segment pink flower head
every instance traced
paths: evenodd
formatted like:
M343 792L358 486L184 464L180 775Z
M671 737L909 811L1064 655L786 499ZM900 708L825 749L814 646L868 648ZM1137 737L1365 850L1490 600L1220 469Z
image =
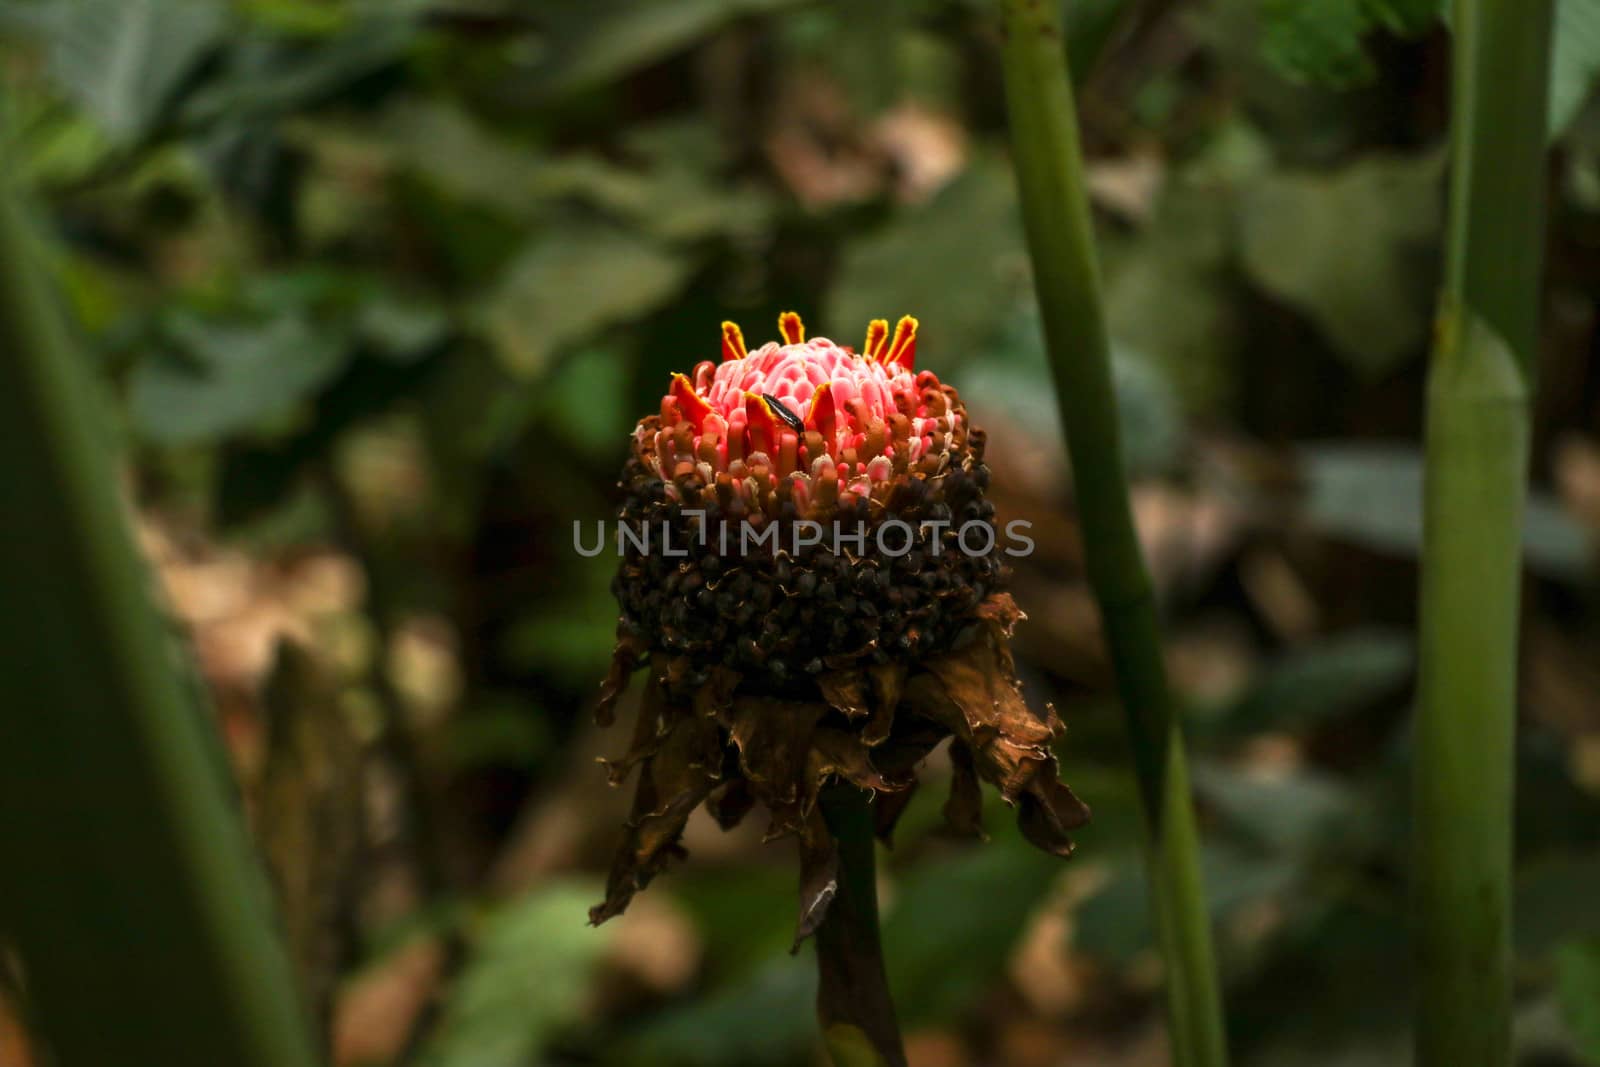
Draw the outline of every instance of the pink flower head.
M831 505L842 493L870 496L897 475L937 473L966 435L961 405L931 371L915 371L916 318L902 317L891 336L886 320L872 322L861 353L822 337L807 341L799 315L789 311L778 319L784 343L770 342L750 353L737 324L723 323L722 363L700 362L690 375L675 374L658 420L641 423L636 442L651 470L670 485L678 475L693 472L708 486L724 480L749 500L759 500L783 484L802 512Z

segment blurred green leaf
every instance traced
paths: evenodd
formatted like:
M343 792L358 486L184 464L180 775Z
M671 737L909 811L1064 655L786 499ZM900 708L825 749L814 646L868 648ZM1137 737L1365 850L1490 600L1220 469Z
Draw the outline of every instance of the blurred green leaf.
M665 1067L717 1067L728 1064L773 1067L795 1064L815 1042L815 965L808 948L796 956L779 956L747 979L662 1014L622 1042L616 1056L604 1061L620 1065L649 1064Z
M1367 157L1334 172L1277 172L1244 187L1239 208L1242 263L1249 277L1265 290L1309 317L1336 351L1358 371L1374 378L1393 369L1403 357L1420 352L1428 334L1437 269L1436 247L1442 221L1442 155L1432 153L1411 157Z
M419 1061L427 1067L514 1067L526 1063L556 1031L576 1021L588 992L588 978L609 937L609 931L586 926L580 918L601 891L593 884L543 886L487 912L470 936L470 957L448 992L439 1028L431 1036Z
M1206 725L1233 733L1307 729L1365 706L1400 687L1409 678L1414 662L1414 644L1406 633L1397 630L1369 628L1344 633L1306 648L1296 650L1273 662L1237 701L1203 716Z
M551 728L548 719L540 710L508 700L490 706L474 708L450 720L445 744L446 758L453 772L471 771L490 766L533 768L552 748Z
M519 669L536 669L572 683L574 687L588 689L594 679L603 675L616 639L617 609L609 589L616 565L613 541L607 550L589 559L573 554L563 571L564 587L570 593L551 597L539 610L519 620L506 634L502 651L508 663ZM572 528L569 521L558 529L562 551L571 551ZM593 545L594 522L585 521L582 533L583 543Z
M1199 759L1193 773L1196 794L1236 831L1258 846L1283 853L1316 851L1336 834L1348 833L1357 812L1356 798L1348 785L1331 775L1306 767L1258 771Z
M1354 894L1337 884L1313 883L1294 900L1301 907L1278 934L1270 962L1248 988L1235 992L1232 1019L1239 1033L1249 1035L1250 1062L1265 1065L1294 1064L1298 1067L1321 1067L1326 1064L1367 1065L1405 1063L1411 1000L1409 983L1410 957L1403 898L1389 900L1369 892Z
M193 124L224 123L235 127L261 118L298 110L326 99L349 84L404 59L421 28L412 5L397 4L369 17L351 22L343 32L312 44L259 36L240 38L227 52L217 73L183 102L182 116Z
M921 320L918 363L937 368L941 375L979 356L1028 294L1028 265L1021 243L1013 183L1004 165L982 157L925 206L901 210L889 223L847 244L819 332L855 346L871 319L913 314Z
M782 845L772 845L771 864L719 867L688 865L674 871L671 880L661 883L694 918L704 943L708 979L717 985L741 981L787 953L793 942L797 904L797 873L789 861L793 852Z
M1035 308L1020 310L990 347L991 357L971 364L961 375L962 394L980 422L1003 413L1005 418L1026 430L1045 447L1059 451L1062 438L1059 411L1049 387L1051 372L1044 353L1042 328ZM1177 397L1165 375L1165 367L1126 347L1118 346L1113 353L1113 368L1127 469L1137 475L1165 472L1177 461L1185 438L1185 428Z
M450 494L464 493L469 500L489 470L486 461L512 447L540 409L538 385L514 381L488 351L475 347L467 347L451 353L431 382L421 411L432 451L445 470L443 488Z
M771 196L755 183L721 184L712 177L724 154L715 129L702 119L664 121L626 130L621 134L627 165L590 153L543 154L531 144L487 124L458 107L435 100L409 100L389 109L381 126L382 142L395 152L400 162L447 194L488 208L511 220L531 220L548 211L553 202L567 201L585 204L634 230L672 242L694 240L717 234L754 234L768 223L772 208ZM366 132L338 127L319 127L315 136L336 142L370 137Z
M1141 951L1153 948L1149 909L1150 905L1141 857L1138 852L1125 850L1113 856L1098 858L1111 861L1110 873L1104 884L1079 905L1074 914L1073 948L1118 965L1124 965Z
M1562 136L1574 122L1600 78L1600 7L1591 0L1555 0L1548 107L1548 134L1553 139ZM1446 2L1442 10L1447 24L1451 21L1452 7Z
M218 294L219 315L202 315L182 305L165 313L158 338L166 346L137 364L130 379L130 404L135 426L148 439L176 444L226 436L292 413L297 404L318 398L344 372L357 348L376 358L355 364L367 371L350 385L361 397L346 396L348 402L381 406L399 381L412 381L419 362L445 339L450 323L432 300L401 297L373 275L309 266L248 276ZM285 475L297 465L298 457L285 457Z
M1331 1046L1321 1039L1302 1037L1269 1045L1270 1052L1251 1059L1250 1063L1269 1064L1273 1067L1390 1067L1411 1062L1412 1042L1409 1034L1389 1031L1370 1036L1353 1032L1343 1035Z
M1144 824L1137 784L1132 769L1122 757L1120 747L1115 760L1090 762L1074 751L1078 742L1070 738L1061 754L1064 769L1063 776L1092 807L1093 817L1087 825L1073 833L1079 847L1078 855L1086 859L1104 855L1113 855L1121 848L1139 840ZM1089 724L1076 723L1070 728L1074 737L1081 738Z
M1125 850L1112 857L1111 875L1101 887L1079 906L1075 914L1074 948L1118 965L1126 965L1143 951L1154 951L1147 877L1140 853ZM1305 872L1304 858L1264 853L1228 842L1207 846L1202 862L1212 921L1219 926L1240 909L1254 904L1292 897L1291 891Z
M1578 1048L1590 1064L1600 1064L1600 939L1591 938L1566 944L1557 954L1557 987L1564 1014Z
M692 266L688 260L628 231L600 224L572 222L542 235L508 267L498 288L480 305L479 318L506 369L521 378L541 376L555 353L606 326L639 317L673 297L688 279Z
M1415 447L1372 444L1329 444L1302 450L1306 518L1327 533L1382 551L1415 556L1421 543L1423 477L1421 455ZM1576 581L1589 574L1592 549L1587 531L1548 496L1534 491L1528 499L1524 519L1524 552L1528 565L1552 577Z
M1600 795L1574 778L1579 766L1569 738L1531 722L1518 731L1515 770L1518 787L1515 811L1515 838L1520 854L1534 860L1535 869L1564 857L1570 862L1569 849L1584 855L1600 855ZM1571 913L1575 929L1600 931L1600 897L1594 897L1588 913ZM1538 719L1545 709L1529 707L1528 719Z
M1422 32L1430 28L1440 19L1443 0L1366 0L1374 22L1396 33L1410 34Z
M993 811L989 820L993 841L966 846L950 856L921 864L903 880L884 922L884 941L890 984L904 1021L911 1023L947 1018L967 1006L1000 973L1037 904L1066 869L1061 860L1032 848L1018 833L1008 812ZM990 796L989 807L998 807Z
M845 1023L834 1023L823 1034L829 1056L835 1067L889 1067L865 1033L858 1027Z
M1363 39L1380 28L1400 35L1424 32L1439 19L1441 0L1259 0L1263 29L1263 48L1268 59L1281 73L1294 80L1317 83L1337 88L1347 88L1370 80L1376 72Z
M378 292L361 304L356 316L356 325L360 335L379 354L399 362L408 362L418 358L444 341L451 329L450 320L443 310L426 299L404 299L389 292Z
M1174 182L1160 198L1153 220L1130 236L1108 235L1104 243L1106 271L1105 303L1108 327L1118 347L1147 356L1191 409L1214 408L1224 398L1229 359L1236 330L1230 305L1236 296L1226 274L1233 225L1231 192L1213 182L1198 183ZM1253 136L1236 124L1234 137L1222 138L1207 156L1211 168L1257 168L1257 164L1236 158L1250 151Z
M263 27L281 32L317 36L333 34L348 27L353 17L352 5L341 3L330 3L325 0L238 0L239 9L246 18Z
M1591 0L1558 0L1553 31L1549 112L1549 126L1552 137L1561 135L1572 123L1600 77L1600 5Z
M748 181L735 184L715 177L725 162L723 140L711 122L698 119L654 122L629 131L623 139L625 150L639 160L637 169L608 168L602 172L596 160L565 174L556 165L545 172L549 186L588 200L637 227L668 241L690 241L719 234L752 237L769 225L774 208L772 196L763 185Z
M542 55L531 90L538 95L577 92L620 78L636 68L682 49L735 17L779 10L798 0L676 0L670 3L639 3L628 0L557 0L540 5L538 12L542 32L539 42Z
M165 330L175 348L144 359L132 374L129 402L136 429L149 439L166 443L190 442L223 436L285 414L338 374L349 354L348 340L341 332L318 327L302 314L287 313L258 324L207 320L185 313L173 314Z
M1263 48L1268 59L1281 73L1294 80L1314 81L1335 86L1350 86L1372 78L1375 69L1362 44L1362 38L1369 28L1370 20L1362 0L1262 0Z
M7 87L3 107L5 121L0 130L7 157L26 187L68 185L90 174L115 147L100 125L75 108L64 106L51 95L38 91L26 83Z
M418 173L444 193L489 207L511 219L529 219L538 204L534 191L547 163L529 145L498 133L461 108L445 100L409 98L386 110L378 131L381 143L394 152L400 164ZM364 127L320 127L317 135L332 140L370 137Z
M1122 440L1125 447L1125 466L1138 476L1169 472L1180 459L1186 439L1186 429L1176 394L1165 375L1165 368L1141 354L1119 346L1113 352L1112 371L1121 421Z
M1001 971L1034 908L1066 868L1061 861L1027 846L1010 818L997 814L991 826L995 839L986 845L971 844L914 866L898 883L884 915L884 940L890 983L903 1019L909 1023L946 1018L964 1009ZM646 1027L627 1047L637 1058L624 1061L678 1065L738 1063L788 1064L815 1039L811 999L815 978L811 946L804 946L798 958L780 957L706 999L671 1012ZM764 877L752 897L739 888L747 880L704 877L688 889L684 899L717 930L707 933L714 941L736 939L743 930L758 945L786 944L792 930L795 896L792 876ZM721 881L724 891L707 893Z
M1068 66L1075 86L1084 83L1107 45L1114 37L1127 6L1127 0L1079 0L1064 7L1063 24L1068 50Z
M1575 935L1600 939L1600 900L1596 899L1595 888L1600 885L1600 857L1588 854L1572 854L1528 864L1517 872L1515 906L1517 947L1520 957L1538 959Z
M614 455L635 422L627 407L629 366L617 346L593 346L578 351L542 383L536 402L530 406L532 417L549 426L566 441L592 456Z
M227 7L204 0L70 0L51 4L10 4L6 13L41 34L51 74L65 92L93 117L112 143L129 145L149 133L171 102L175 91L223 36L227 21Z

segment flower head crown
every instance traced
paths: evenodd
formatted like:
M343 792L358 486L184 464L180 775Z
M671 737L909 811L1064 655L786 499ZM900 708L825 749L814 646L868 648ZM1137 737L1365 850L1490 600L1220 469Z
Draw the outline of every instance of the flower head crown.
M884 502L897 481L936 476L966 444L966 417L953 391L943 387L931 371L914 371L918 321L904 316L891 335L885 319L871 323L861 354L821 337L807 342L799 315L789 311L779 319L784 343L771 342L749 353L738 325L723 323L722 363L701 362L690 375L675 374L657 419L641 421L635 443L645 466L665 483L667 498L681 501L680 480L696 475L702 484L739 495L748 509L765 510L775 501L792 504L798 517L822 515L864 499Z

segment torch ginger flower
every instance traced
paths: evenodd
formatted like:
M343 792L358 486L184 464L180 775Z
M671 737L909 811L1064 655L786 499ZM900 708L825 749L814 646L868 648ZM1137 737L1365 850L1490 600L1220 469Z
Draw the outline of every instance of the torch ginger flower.
M749 354L737 325L723 324L723 363L701 362L690 376L675 374L659 419L640 423L635 442L647 467L665 482L667 498L681 501L677 480L690 473L722 494L737 493L746 506L761 506L773 491L792 502L799 518L833 511L842 492L883 501L896 476L935 475L951 451L965 443L964 417L931 372L913 372L917 321L904 317L890 339L885 321L873 322L862 357L822 337L806 343L798 316L788 312L780 322L788 344L770 343Z
M640 767L634 802L603 902L590 912L596 924L619 913L675 853L687 818L701 802L725 828L733 826L759 801L772 816L767 838L794 836L800 841L802 900L796 942L816 930L834 893L837 852L816 802L823 785L837 778L875 795L878 832L887 839L915 784L915 766L947 737L955 776L945 816L954 829L981 835L980 777L996 784L1034 845L1065 857L1089 811L1058 778L1052 743L1063 727L1051 707L1037 714L1023 702L1009 649L1009 635L1022 614L1002 588L1004 571L994 552L971 553L957 540L964 525L981 524L994 544L982 431L972 426L957 391L916 365L917 320L873 321L859 353L821 337L807 341L798 314L780 316L782 340L749 352L737 325L723 324L722 359L674 376L658 412L640 420L622 477L624 525L667 530L680 552L652 552L627 539L613 590L621 607L617 648L596 715L605 726L633 670L648 666L646 689L629 750L609 767L613 784ZM794 536L807 523L847 531L838 544ZM747 549L740 527L778 535L777 549ZM891 520L901 520L890 552L878 535Z

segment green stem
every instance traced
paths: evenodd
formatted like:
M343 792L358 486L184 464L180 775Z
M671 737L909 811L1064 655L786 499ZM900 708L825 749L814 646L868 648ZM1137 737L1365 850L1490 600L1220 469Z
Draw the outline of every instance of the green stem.
M1521 527L1528 457L1542 253L1544 163L1551 0L1459 0L1455 8L1454 109L1448 267L1427 393L1425 514L1415 801L1414 949L1418 979L1416 1043L1418 1067L1501 1067L1510 1061L1512 814Z
M0 726L0 846L7 870L0 882L0 930L18 949L33 1017L62 1065L143 1064L256 1067L305 1067L316 1060L291 982L287 958L268 921L264 880L248 842L215 737L179 673L176 643L150 604L150 577L136 556L118 497L110 444L114 422L85 361L72 353L10 189L0 189L0 590L0 675L6 695Z
M1226 1037L1200 868L1199 847L1181 731L1167 683L1152 583L1143 561L1133 521L1124 469L1108 341L1074 106L1056 4L1042 0L1001 0L1006 36L1004 51L1005 81L1022 212L1057 395L1071 458L1089 580L1097 600L1131 739L1148 832L1149 861L1157 934L1166 964L1168 1011L1175 1061L1183 1067L1217 1067L1227 1062Z
M881 941L877 899L874 815L869 794L845 783L825 787L819 803L838 850L837 892L815 936L819 976L817 1009L822 1033L836 1067L907 1067L897 1020L888 986Z

